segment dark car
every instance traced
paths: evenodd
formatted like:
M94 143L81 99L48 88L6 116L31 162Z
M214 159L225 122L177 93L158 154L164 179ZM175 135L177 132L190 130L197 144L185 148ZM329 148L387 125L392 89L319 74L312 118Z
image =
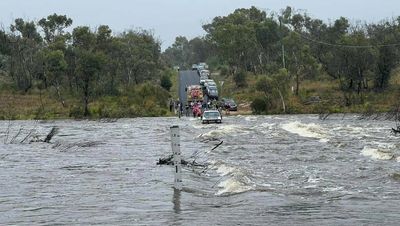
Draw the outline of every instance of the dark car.
M213 86L208 86L206 89L207 96L211 99L219 100L218 99L218 92L217 87Z
M223 109L229 110L230 111L237 111L237 105L234 101L233 99L223 98L222 101L222 103L221 103L223 107Z

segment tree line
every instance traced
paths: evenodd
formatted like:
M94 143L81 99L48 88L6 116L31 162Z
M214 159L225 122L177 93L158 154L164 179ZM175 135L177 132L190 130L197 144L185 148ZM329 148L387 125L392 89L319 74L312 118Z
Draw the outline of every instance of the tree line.
M238 88L246 86L246 76L257 75L267 75L259 79L256 89L267 96L275 96L278 101L284 101L291 83L294 84L294 95L298 96L303 82L307 80L321 80L327 78L337 82L347 105L362 103L363 92L381 92L389 89L389 82L394 70L398 67L400 56L400 17L386 20L376 23L368 23L360 22L352 23L347 19L343 17L328 23L310 16L305 11L295 10L290 7L282 10L278 13L264 11L255 7L238 9L226 16L217 16L209 23L202 26L207 35L189 40L184 37L177 37L175 43L164 52L164 56L170 64L189 67L191 63L203 61L220 68L222 73L232 77Z
M109 26L101 25L93 30L87 26L78 26L71 29L73 20L65 15L52 14L37 21L27 21L21 18L15 19L9 30L0 30L0 73L7 77L11 78L15 90L25 93L35 90L47 90L53 94L65 108L71 107L67 100L71 97L78 99L81 105L77 106L80 114L85 117L90 115L89 103L97 98L108 96L121 96L130 94L136 89L136 96L145 96L155 100L147 105L156 105L163 109L168 97L168 91L171 86L168 82L170 74L161 58L161 43L152 33L146 30L129 30L115 35ZM167 82L163 90L160 86L160 80L163 76ZM144 101L134 97L138 105L142 105ZM160 95L156 100L153 95Z
M293 96L299 96L304 82L308 80L318 81L328 79L338 84L337 88L343 95L344 105L362 104L366 92L384 92L390 89L390 79L399 64L400 54L400 17L381 21L376 23L351 22L343 17L328 23L310 16L304 11L295 10L289 7L278 12L266 12L255 7L238 9L228 15L215 17L211 22L203 25L205 36L191 39L181 36L176 38L175 42L162 53L160 41L148 30L128 30L115 35L108 25L101 25L94 29L87 26L78 26L72 29L73 20L65 15L50 15L37 21L29 21L19 18L14 21L7 30L0 30L0 76L10 79L13 85L12 89L22 93L28 93L36 90L52 94L63 108L69 109L72 115L88 116L95 111L109 117L106 105L91 110L90 105L97 99L114 97L125 113L119 116L126 117L140 115L150 112L154 115L163 114L170 95L168 92L172 86L173 66L189 69L193 63L207 62L213 70L219 70L220 74L233 80L238 90L248 87L247 80L254 75L258 82L249 89L259 93L252 99L254 106L261 106L260 112L271 106L286 111L290 88L293 87ZM72 100L78 100L79 106L75 105Z

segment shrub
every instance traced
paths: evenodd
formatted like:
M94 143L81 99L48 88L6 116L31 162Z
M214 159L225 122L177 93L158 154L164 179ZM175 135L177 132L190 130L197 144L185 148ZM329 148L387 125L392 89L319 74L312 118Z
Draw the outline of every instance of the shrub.
M246 72L244 71L240 71L236 73L235 73L233 77L233 79L236 85L236 87L241 88L245 87L247 86L246 77Z
M161 81L161 87L168 91L170 91L171 86L172 88L172 83L169 75L165 74L163 76L162 74Z
M268 100L264 97L256 97L251 104L251 108L254 114L258 114L267 113L268 109Z
M226 66L221 66L220 71L220 75L226 77L229 75L229 68Z
M69 113L69 117L78 118L82 118L84 116L84 112L83 108L79 106L74 105L72 106L71 107Z

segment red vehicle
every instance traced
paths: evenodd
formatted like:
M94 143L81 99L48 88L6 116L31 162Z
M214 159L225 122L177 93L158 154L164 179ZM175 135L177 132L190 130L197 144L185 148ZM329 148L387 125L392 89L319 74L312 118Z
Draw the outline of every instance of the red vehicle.
M201 117L202 115L201 104L195 104L193 107L192 111L193 113L193 117Z
M200 85L191 85L186 88L187 94L187 100L189 105L190 103L191 102L202 101L203 99L203 93L201 88Z

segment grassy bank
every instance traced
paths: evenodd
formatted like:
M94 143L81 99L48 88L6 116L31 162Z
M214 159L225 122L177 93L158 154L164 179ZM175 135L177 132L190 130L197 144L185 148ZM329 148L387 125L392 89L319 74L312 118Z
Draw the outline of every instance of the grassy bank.
M327 77L321 81L317 81L307 80L302 82L300 88L298 96L290 89L285 99L286 109L285 114L316 114L324 112L337 113L352 113L375 112L387 112L400 102L400 74L398 69L393 75L388 88L384 91L378 91L371 89L362 90L360 93L347 91L342 90L338 81ZM221 96L233 98L238 104L240 113L244 114L252 112L251 104L256 98L265 95L255 89L257 81L262 75L248 74L246 78L247 87L241 88L237 88L231 76L222 76L218 73L214 73L212 77L218 84ZM276 104L261 114L282 114L283 110L280 104ZM279 98L275 98L275 101L280 103ZM294 83L289 85L295 87Z
M176 99L178 95L177 73L171 73L172 86L169 93L160 87L148 83L129 88L117 96L92 97L89 106L91 116L83 117L83 99L76 95L64 95L65 106L58 100L55 90L51 89L44 90L32 89L27 93L18 92L13 90L11 81L3 79L0 94L0 119L4 120L11 119L56 119L79 118L111 118L173 116L169 111L168 98ZM377 112L384 112L390 110L399 101L400 79L400 73L395 73L390 82L390 87L383 92L377 92L373 90L366 90L359 94L355 92L343 92L337 82L327 78L322 81L313 81L309 80L302 82L298 97L290 90L285 100L286 108L286 114L302 114L327 112L334 113L357 113L370 111ZM254 99L264 94L255 89L259 75L248 74L246 78L247 87L237 88L231 76L223 76L215 72L212 77L217 83L221 97L231 97L237 102L239 107L238 112L232 112L231 115L240 114L253 114L252 103ZM280 114L284 113L280 104L268 108L263 114Z
M84 109L83 98L78 94L72 94L66 91L62 92L63 105L54 88L49 88L45 90L40 90L36 88L31 89L26 93L14 90L11 82L5 84L3 79L2 88L0 91L0 120L50 119L87 118L93 119L104 118L121 118L144 117L167 116L171 115L167 105L169 97L169 93L157 85L150 83L146 83L126 88L117 95L109 96L101 96L97 97L94 95L90 98L89 109L90 114L84 117Z

